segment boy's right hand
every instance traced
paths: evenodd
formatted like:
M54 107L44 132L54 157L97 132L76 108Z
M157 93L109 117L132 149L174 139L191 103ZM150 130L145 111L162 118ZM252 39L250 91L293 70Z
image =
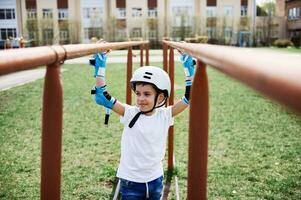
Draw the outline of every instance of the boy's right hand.
M94 73L94 77L103 77L104 79L105 75L105 70L106 66L107 54L106 52L102 52L100 53L96 53L94 56L94 66L95 70Z

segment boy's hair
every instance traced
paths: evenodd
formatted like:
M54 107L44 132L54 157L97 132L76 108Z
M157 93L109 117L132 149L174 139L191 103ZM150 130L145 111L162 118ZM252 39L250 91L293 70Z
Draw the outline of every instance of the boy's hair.
M131 84L133 91L136 91L136 86L139 85L145 86L146 85L151 85L155 91L156 91L158 95L162 93L163 93L165 97L168 97L167 91L160 90L157 86L152 83L145 82L141 81L137 81L139 82L136 82L132 84Z

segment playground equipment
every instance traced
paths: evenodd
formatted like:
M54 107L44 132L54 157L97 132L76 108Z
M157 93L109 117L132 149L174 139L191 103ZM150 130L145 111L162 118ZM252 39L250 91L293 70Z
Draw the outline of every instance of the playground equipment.
M197 59L197 68L192 89L190 108L190 119L197 119L189 121L189 151L187 200L207 199L207 170L208 148L208 117L209 113L208 82L206 71L206 65L210 65L218 70L263 94L296 112L301 114L301 70L300 66L301 56L293 54L285 54L253 51L249 49L200 44L195 44L163 41L163 65L165 70L169 72L173 89L174 49L186 52ZM140 46L140 66L143 66L143 52L146 48L146 65L150 64L148 58L149 53L146 41L132 42L71 45L17 49L0 52L0 75L37 67L47 65L44 89L43 112L42 143L41 174L41 199L48 199L55 200L60 199L61 158L62 116L62 87L60 81L60 65L65 60L95 53L97 51L105 51L109 49L115 49L128 48L127 77L127 83L130 82L132 71L132 46ZM169 131L168 154L168 170L172 170L174 165L173 146L173 126ZM126 87L126 103L131 104L131 89L129 83ZM173 104L173 92L168 103Z

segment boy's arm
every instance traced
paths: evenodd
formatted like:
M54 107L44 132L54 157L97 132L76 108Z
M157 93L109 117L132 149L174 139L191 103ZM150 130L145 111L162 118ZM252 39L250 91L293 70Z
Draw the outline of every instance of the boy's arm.
M181 56L180 59L184 68L185 73L186 77L185 84L185 93L183 97L172 106L172 115L173 117L177 115L183 111L188 107L190 100L190 92L194 75L195 71L194 65L196 64L196 63L190 55L180 52Z
M98 53L94 55L94 61L90 64L93 64L95 68L95 72L94 75L96 82L95 90L94 91L95 97L95 101L97 104L113 110L113 111L122 116L124 115L125 110L124 106L108 93L106 86L105 77L105 72L107 55L109 51L106 52Z

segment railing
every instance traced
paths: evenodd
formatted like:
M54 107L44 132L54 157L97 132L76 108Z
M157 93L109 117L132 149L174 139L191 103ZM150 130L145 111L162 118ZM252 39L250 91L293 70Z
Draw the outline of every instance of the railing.
M208 148L208 127L209 109L208 86L208 82L206 70L206 65L209 65L216 69L250 87L296 112L301 114L301 55L273 53L253 51L248 49L210 45L173 42L167 41L163 41L163 46L164 66L168 65L168 49L170 49L170 54L169 59L170 65L173 65L173 50L174 48L188 53L197 59L197 68L192 89L190 110L189 135L188 181L188 186L187 199L191 200L198 199L206 200L207 196L207 170Z
M62 124L63 93L60 78L60 66L65 60L79 57L95 53L97 51L104 51L110 49L117 49L128 48L127 75L127 84L126 89L127 93L126 98L126 103L131 104L131 89L129 84L129 80L132 74L132 46L140 46L140 66L143 66L143 50L146 49L146 66L149 62L148 56L149 54L148 41L139 41L135 42L104 43L98 44L83 44L73 45L55 46L41 47L22 49L14 49L0 52L0 75L46 65L47 66L45 79L43 101L42 127L41 180L40 193L41 191L41 199L46 200L56 200L60 199L61 172Z

